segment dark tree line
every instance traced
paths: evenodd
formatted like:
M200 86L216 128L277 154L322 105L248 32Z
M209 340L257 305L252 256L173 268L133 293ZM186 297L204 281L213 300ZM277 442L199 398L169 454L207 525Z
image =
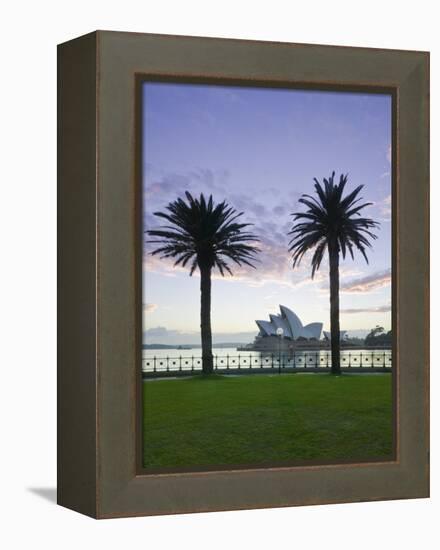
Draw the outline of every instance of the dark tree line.
M385 332L384 328L380 326L376 326L376 327L372 329L365 339L365 344L368 346L387 345L392 343L392 331Z

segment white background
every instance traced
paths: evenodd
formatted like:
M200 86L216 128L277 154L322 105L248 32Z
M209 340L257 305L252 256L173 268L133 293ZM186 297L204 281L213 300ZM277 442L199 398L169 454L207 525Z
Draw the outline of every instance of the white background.
M440 519L438 419L439 415L437 352L432 354L432 499L324 506L147 518L95 521L54 505L56 474L56 65L56 44L96 29L185 34L357 46L430 50L432 79L432 204L438 205L439 149L439 27L434 2L314 0L307 2L205 0L147 1L40 0L4 2L1 10L0 137L1 141L0 184L1 293L0 298L0 410L1 433L0 499L1 513L0 542L4 548L90 548L97 545L107 549L120 547L197 549L278 548L337 549L438 548ZM439 222L433 215L432 333L434 341L439 333L439 260L434 248L439 237Z

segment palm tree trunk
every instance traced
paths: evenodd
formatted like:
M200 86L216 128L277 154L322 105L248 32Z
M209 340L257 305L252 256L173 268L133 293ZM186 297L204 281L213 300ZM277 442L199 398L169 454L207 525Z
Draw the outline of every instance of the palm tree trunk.
M212 340L211 325L211 268L202 267L200 270L201 281L200 279L201 303L201 334L202 356L202 368L203 374L211 374L213 370Z
M331 373L337 375L341 374L340 361L340 334L339 311L339 251L337 243L328 246L329 253L330 275L330 317L331 339L331 354L332 358L331 363Z

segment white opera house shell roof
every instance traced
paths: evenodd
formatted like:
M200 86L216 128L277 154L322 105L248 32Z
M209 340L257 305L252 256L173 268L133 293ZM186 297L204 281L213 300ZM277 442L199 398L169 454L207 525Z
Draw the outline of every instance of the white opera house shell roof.
M263 337L268 336L277 336L277 329L280 328L283 330L283 336L295 340L299 338L320 340L323 326L323 323L317 322L311 323L304 326L298 316L291 310L284 306L280 305L280 315L269 315L270 321L258 320L255 321L260 331L259 335Z

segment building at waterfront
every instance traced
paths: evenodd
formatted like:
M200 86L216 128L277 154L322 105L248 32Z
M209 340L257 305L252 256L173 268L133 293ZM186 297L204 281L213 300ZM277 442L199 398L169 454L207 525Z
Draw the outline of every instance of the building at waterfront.
M281 350L287 351L328 348L330 341L330 333L323 330L323 322L314 322L304 325L296 313L285 306L280 305L280 314L269 314L269 320L256 320L259 331L253 343L246 346L245 349L251 349L257 351ZM346 341L347 331L340 331L341 343Z
M320 340L323 326L323 323L317 322L311 323L304 326L298 316L291 310L285 306L280 305L280 314L269 316L270 321L260 320L255 320L260 331L259 335L261 338L273 336L277 336L277 329L281 329L283 337L293 340Z
M254 343L249 346L256 350L267 350L281 348L286 350L313 346L313 348L326 343L321 338L323 323L319 322L313 322L304 326L299 317L290 309L280 304L280 313L276 315L273 314L269 315L269 321L263 320L256 320L259 332L255 339Z

